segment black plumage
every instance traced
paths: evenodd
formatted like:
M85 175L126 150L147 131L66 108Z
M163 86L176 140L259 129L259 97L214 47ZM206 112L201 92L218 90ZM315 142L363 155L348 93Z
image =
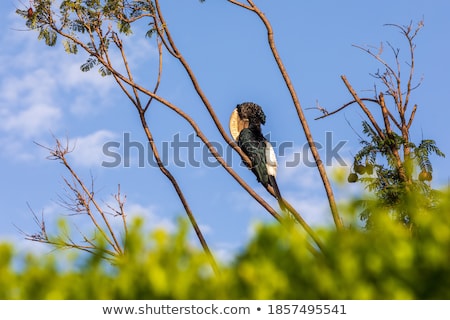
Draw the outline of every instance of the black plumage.
M248 120L250 125L251 124L252 124L260 127L260 123L264 125L266 121L266 117L261 107L258 105L254 103L250 102L245 102L240 104L239 104L236 109L237 109L239 117L244 120Z
M266 187L268 183L268 175L266 167L265 149L266 145L266 140L262 135L260 127L255 125L250 124L248 128L244 128L241 132L238 139L238 145L243 151L250 159L252 163L252 172L256 175L258 182L260 182Z
M254 103L248 101L237 106L237 111L240 119L244 121L248 121L248 125L240 131L237 141L239 146L250 159L252 164L251 170L256 176L258 181L266 187L271 186L278 200L281 196L275 179L277 167L277 163L273 149L273 148L269 141L262 135L261 124L265 124L266 120L266 117L261 107Z

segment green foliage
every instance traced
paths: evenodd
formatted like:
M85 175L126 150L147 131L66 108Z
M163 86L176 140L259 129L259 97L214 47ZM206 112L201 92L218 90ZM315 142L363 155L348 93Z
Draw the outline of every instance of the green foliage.
M130 23L125 21L118 21L117 26L118 24L118 29L120 33L125 33L123 34L128 35L132 34L132 31Z
M98 63L97 59L91 57L80 67L81 71L86 72L90 71L93 67L97 65Z
M349 182L361 181L370 192L374 194L378 200L377 204L385 206L387 213L392 214L399 220L406 224L411 224L413 220L403 204L403 200L409 197L408 193L413 191L422 198L429 199L429 201L421 201L424 206L432 206L434 202L433 191L429 184L432 178L432 165L429 157L433 154L442 157L446 157L436 145L434 140L424 140L418 145L406 140L394 132L387 133L384 129L384 139L373 129L367 121L362 121L362 131L369 139L361 139L362 149L355 155L353 169L356 173L350 173ZM371 219L372 211L370 203L366 203L364 208L360 215L361 219L366 222L366 227L370 227L374 224ZM394 151L403 152L403 160L399 163ZM416 168L420 169L420 173L416 175ZM353 176L360 175L360 177Z
M104 77L112 74L110 70L104 66L102 66L99 68L99 72L102 77Z
M87 61L83 64L81 65L80 70L83 72L87 72L99 64L98 60L92 57L91 57L87 59ZM106 76L111 75L111 71L107 68L105 66L101 65L98 70L101 76Z
M56 44L57 36L56 32L52 30L49 28L41 28L39 33L38 38L40 40L44 39L47 46L53 46Z
M70 54L77 54L79 46L87 48L91 57L81 67L82 71L90 71L94 65L99 64L100 57L104 58L109 49L110 42L117 40L119 33L127 36L132 34L132 24L145 17L151 21L155 11L152 1L133 1L109 0L105 1L95 0L63 0L59 5L59 14L56 2L49 0L37 0L32 3L30 8L26 10L16 10L16 13L25 19L27 28L38 31L38 40L44 40L47 46L55 46L59 34L64 38L63 45L66 52ZM98 70L102 77L111 74L110 70L104 66L104 61ZM145 36L151 36L156 30L154 26ZM114 30L110 21L117 25Z
M417 227L414 231L382 214L374 216L378 227L366 231L353 226L342 231L331 229L318 230L325 244L324 254L311 254L306 235L299 231L296 225L284 226L277 224L260 226L255 235L237 257L229 264L222 263L220 276L213 273L204 252L188 243L188 225L182 222L174 235L157 229L149 235L143 232L141 220L135 220L129 228L129 235L126 241L127 252L112 264L95 255L78 256L62 261L62 256L45 254L41 256L36 255L18 256L11 245L0 244L0 299L450 299L450 192L441 192L437 206L431 209L420 209L413 201L409 204L417 222ZM349 212L357 215L358 207L350 207ZM385 210L381 205L377 210Z
M156 27L152 24L149 24L152 26L151 29L150 29L147 31L145 36L148 38L151 38L157 31Z
M76 44L72 41L66 40L64 42L63 40L63 45L66 52L67 53L72 54L76 54L78 52L78 48Z
M426 139L428 140L422 140L419 146L412 145L414 151L414 155L418 165L421 170L428 172L433 172L432 166L429 157L433 153L441 157L445 157L445 155L436 145L434 140Z
M355 216L363 208L362 218L371 226L370 230L351 228L338 232L333 229L319 230L325 249L319 253L312 251L307 237L295 226L267 225L260 228L254 237L233 262L221 265L221 275L215 275L204 252L188 243L186 224L181 224L174 235L158 229L149 235L144 232L140 221L135 221L128 229L125 254L110 262L102 258L106 244L96 243L98 254L81 255L71 259L64 256L44 255L19 256L9 244L0 244L0 299L284 299L450 299L450 193L438 194L429 187L432 170L430 155L444 156L432 140L424 140L417 146L409 141L408 132L397 133L387 130L376 132L367 121L363 121L363 131L369 139L361 141L363 147L355 157L349 182L362 181L376 196L372 201L355 201L350 213ZM38 31L38 37L50 46L55 45L59 34L66 40L63 44L66 51L74 55L81 46L90 56L80 69L85 72L97 66L102 77L111 73L107 67L110 42L115 50L122 50L122 42L119 36L132 34L132 24L145 17L150 28L146 34L147 38L167 27L154 16L155 10L152 1L90 0L35 0L29 10L16 10L26 21L27 27ZM421 171L417 178L413 177L417 166ZM405 156L402 162L397 153L402 151ZM60 3L58 14L55 7Z
M74 32L81 33L85 33L86 29L82 21L76 19L72 21L70 21L68 25L70 29Z

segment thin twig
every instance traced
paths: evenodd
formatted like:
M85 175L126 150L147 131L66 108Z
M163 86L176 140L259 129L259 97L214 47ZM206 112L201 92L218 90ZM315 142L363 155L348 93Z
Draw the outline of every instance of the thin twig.
M251 161L248 157L230 137L222 125L214 109L209 100L203 91L195 75L187 61L181 53L177 47L164 18L160 9L159 0L155 0L156 9L158 13L158 16L162 23L165 27L165 35L167 36L168 42L175 55L182 65L187 73L193 85L195 90L209 113L216 127L227 144L231 146L240 156L247 166L251 166Z
M156 161L160 170L168 179L174 188L182 204L200 242L205 252L209 258L212 266L215 272L218 273L219 269L217 264L202 233L186 199L183 192L176 179L166 167L160 159L158 150L155 143L152 135L145 118L145 112L150 104L151 100L147 103L146 107L142 107L139 97L138 92L139 89L135 86L131 71L128 66L127 59L121 42L118 38L114 41L121 52L123 61L126 66L128 76L126 77L128 84L132 86L134 94L134 98L129 94L122 82L125 77L118 77L119 73L112 73L116 81L134 104L139 114L142 126L146 135ZM159 77L156 87L150 96L151 99L157 96L156 91L159 85ZM162 55L160 50L160 67L159 71L161 72L162 64ZM110 61L109 59L108 64L104 66L112 69Z
M415 104L411 113L410 118L407 124L407 129L409 130L412 124L415 114L417 110L417 104Z
M159 153L148 125L146 120L144 111L143 110L139 113L142 126L148 139L154 157L158 166L163 174L168 178L175 190L182 204L185 209L187 215L203 248L209 259L212 267L216 274L220 274L219 268L200 229L193 213L191 210L183 192L180 187L177 181L161 160Z
M273 56L283 78L290 94L306 138L310 149L316 164L326 192L332 216L337 229L343 229L342 221L339 215L333 191L329 179L313 138L306 118L302 108L297 94L287 71L276 47L274 38L273 29L269 21L262 11L258 8L252 0L246 0L251 7L251 11L257 15L265 26L267 33L267 40Z
M379 126L372 114L361 99L348 81L345 75L342 75L341 78L349 91L354 99L358 104L369 119L372 124L376 130L381 139L382 139L386 138L382 130Z
M315 120L317 120L322 119L337 113L341 111L347 107L358 102L355 100L353 100L347 103L335 110L327 113L321 116L314 119ZM367 101L371 102L378 103L378 100L369 98L361 98L361 101Z
M245 4L235 0L229 0L227 1L233 4L241 7L250 11L254 11L253 8L253 7L246 5Z
M158 45L159 60L158 69L158 74L156 83L154 88L153 93L154 94L156 95L158 89L161 81L162 70L163 66L163 61L162 42L160 41L159 40ZM146 112L150 105L153 100L153 97L151 96L148 101L146 105L143 110Z
M123 89L124 87L121 81L135 88L145 94L153 98L157 101L173 110L187 120L201 140L208 146L210 152L215 156L218 161L249 194L254 198L273 216L278 220L281 219L280 215L261 197L231 168L217 152L212 144L207 140L205 135L200 130L194 120L174 105L162 97L131 81L126 77L115 69L105 60L100 56L96 56L100 63L104 65L111 73ZM54 29L64 37L73 38L73 41L82 43L81 41L57 29ZM88 47L81 45L89 53L95 55L95 52L91 51ZM140 109L136 103L134 102L138 110Z

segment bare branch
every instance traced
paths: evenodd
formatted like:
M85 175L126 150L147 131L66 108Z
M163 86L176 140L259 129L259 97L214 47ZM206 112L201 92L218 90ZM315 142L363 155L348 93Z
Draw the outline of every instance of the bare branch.
M381 108L383 119L387 135L392 133L392 131L389 120L388 111L387 107L386 106L384 97L383 93L380 93L379 98L379 104Z
M407 124L407 129L409 130L411 126L415 116L415 114L417 110L417 104L415 104L411 113L410 118Z
M314 119L315 120L317 120L322 119L337 113L341 111L347 107L358 102L355 100L353 100L347 103L335 110L327 113L321 116ZM362 98L359 100L364 101L366 101L376 103L378 103L378 100L369 98Z
M152 92L132 81L119 72L106 60L101 56L90 50L85 46L81 46L86 50L95 56L101 64L105 66L110 71L122 88L124 88L123 84L120 81L129 85L159 102L168 107L187 120L194 129L196 133L207 146L209 150L222 166L237 180L239 184L267 210L271 214L278 220L281 219L278 213L249 186L245 182L224 160L217 152L212 144L208 141L206 137L201 131L193 119L183 112L178 108L163 98ZM140 115L141 123L146 123L145 117L143 109L137 106ZM171 174L167 175L167 171L163 170L161 171L166 175L177 190L181 191L176 182L176 186L172 183L177 181L170 178ZM149 142L153 143L153 139L147 130L146 132ZM59 30L55 30L65 37L71 37L71 36ZM233 141L234 144L246 158L248 158L236 145ZM212 106L210 109L214 115L215 115ZM80 42L76 37L74 41ZM219 119L215 116L216 121ZM185 201L184 207L187 203ZM186 65L188 67L187 62Z
M379 136L383 139L385 138L383 131L382 131L372 114L365 105L363 101L359 97L351 85L348 81L345 75L342 75L341 78L349 91L355 100L369 119L372 124L376 130Z
M325 189L332 216L337 229L341 229L343 227L341 219L339 215L333 191L324 166L319 154L310 129L299 100L298 96L287 71L276 47L274 38L273 29L270 22L262 11L256 6L252 0L246 0L251 7L251 9L247 8L246 9L250 10L256 14L264 25L267 33L267 40L273 56L290 94L298 116L301 125L310 149L316 164Z
M203 133L193 118L176 106L157 94L161 80L162 68L162 50L164 46L171 55L180 61L187 73L196 91L225 141L236 150L246 164L251 163L249 159L229 136L223 127L217 116L213 107L202 90L191 68L176 46L173 38L162 14L159 0L155 0L155 7L147 13L135 17L127 18L124 12L115 12L109 19L127 23L131 23L146 16L153 20L152 26L158 36L159 67L157 80L153 92L135 82L123 45L118 33L114 32L112 26L106 29L97 23L92 23L92 17L88 16L81 10L74 10L86 31L84 38L89 38L90 42L86 43L79 39L72 30L68 31L64 26L57 26L49 5L45 24L58 34L71 41L82 48L107 70L111 73L122 90L134 105L139 113L141 123L161 172L168 178L175 190L205 250L211 256L213 268L217 268L183 193L176 179L164 165L160 159L156 145L146 119L145 114L153 100L157 101L175 112L189 123L203 143L207 146L209 151L233 178L276 219L280 221L282 217L268 204L230 167ZM70 208L76 213L86 213L92 220L99 232L113 248L115 252L124 253L108 221L107 214L94 197L93 186L89 189L70 166L65 157L69 148L63 148L57 139L57 148L49 150L52 158L60 160L71 174L73 181L65 180L68 190L73 196ZM236 0L228 0L228 2L257 14L266 27L268 35L268 41L276 62L290 92L306 136L316 162L326 190L332 214L337 228L342 228L342 222L338 215L337 208L332 190L322 162L320 158L294 88L279 55L274 42L272 28L268 20L252 0L247 0L247 4ZM110 39L121 54L125 72L120 72L112 62L109 53L108 43ZM115 199L119 208L106 205L117 215L121 215L126 231L125 213L123 207L124 200L120 196L120 185ZM309 233L308 226L297 212L291 207L293 215L297 214L297 218ZM89 250L94 242L84 236L84 240L88 245L82 248ZM100 9L95 19L101 20L104 14ZM70 239L65 242L66 247L76 245ZM143 96L148 100L145 106L140 103Z
M66 147L63 147L60 141L56 138L56 146L52 149L47 147L46 149L50 151L51 156L61 161L61 162L69 172L74 180L74 183L69 183L65 178L64 180L68 188L72 191L75 196L74 206L75 212L86 212L94 224L96 228L102 235L105 239L119 254L123 253L121 246L104 212L93 196L93 191L89 191L89 190L84 183L73 169L67 160L66 155L69 151L67 141ZM92 203L96 210L100 215L111 237L111 239L100 225L91 209L90 204ZM77 188L81 188L81 191Z
M145 118L143 109L140 113L140 117L142 125L147 137L150 144L151 149L157 164L162 173L167 177L174 188L182 204L198 238L205 252L210 260L211 265L216 273L219 273L219 269L217 264L213 256L201 231L186 199L184 194L179 185L176 179L166 167L160 158L158 150L155 143L151 132Z
M165 34L167 37L170 47L185 69L193 84L194 88L198 94L208 111L211 117L222 136L228 144L238 152L242 159L248 166L252 164L248 157L227 134L208 99L202 90L192 70L187 62L176 46L173 38L162 15L158 0L156 0L155 3L158 16L161 22L165 27ZM197 135L208 148L211 153L216 159L235 180L254 198L273 216L280 221L280 217L276 211L272 208L228 165L201 131L195 121L180 109L178 108L152 93L148 94L163 104L167 106L188 121L195 131ZM270 193L274 196L273 192Z
M28 203L27 205L33 216L33 219L39 229L38 233L33 233L33 234L25 232L21 229L17 229L24 235L26 240L52 245L53 247L61 249L70 248L76 249L90 253L96 255L100 254L103 259L112 260L102 254L106 254L112 257L115 257L117 253L110 250L104 248L100 248L91 241L84 236L83 237L88 246L76 243L66 234L66 241L60 236L54 238L50 238L47 232L43 213L41 214L41 218L38 218L35 212L31 208Z
M112 35L113 40L116 45L120 51L123 63L125 67L129 81L133 83L134 83L133 77L128 62L122 43L115 31ZM131 95L122 84L122 82L121 84L115 76L116 82L118 82L122 89L129 99L129 100L133 102L133 103L137 109L140 109L141 107L138 91L133 85L132 88L134 95L134 99ZM112 64L108 54L106 51L105 56L106 56L108 65L112 66Z
M378 61L388 70L390 74L396 78L396 81L400 81L400 80L397 75L397 74L387 62L382 59L379 55L372 52L371 50L358 45L352 45L352 46L361 50L367 53L373 57Z
M247 166L251 166L251 161L248 157L230 137L222 125L214 109L209 100L203 91L195 75L190 66L184 57L179 51L171 34L169 29L166 26L165 31L166 35L171 48L182 65L187 73L193 85L195 90L209 113L213 121L220 133L223 138L240 156L247 165ZM158 17L163 25L167 26L167 25L160 9L159 0L155 0L156 9L158 13Z
M233 4L248 10L253 11L254 11L252 6L249 6L245 4L235 0L226 0L229 2Z
M156 95L158 89L160 84L162 72L163 64L163 60L162 43L160 40L158 43L158 53L159 59L158 70L158 74L157 79L153 92L154 95ZM148 101L146 105L143 110L146 112L150 105L153 100L153 97L151 96Z

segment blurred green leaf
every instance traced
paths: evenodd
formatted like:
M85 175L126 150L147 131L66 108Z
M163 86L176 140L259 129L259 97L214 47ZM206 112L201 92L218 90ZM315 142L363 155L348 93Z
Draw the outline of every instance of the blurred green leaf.
M417 228L413 231L384 214L374 214L376 228L365 230L355 226L339 231L329 227L318 231L325 243L326 251L323 255L314 255L308 249L308 237L294 225L288 227L277 224L260 225L254 236L230 263L221 262L221 274L216 276L211 269L206 256L198 247L190 244L188 223L181 219L177 232L171 234L159 228L149 234L143 231L143 219L136 219L129 226L125 255L116 258L112 265L98 255L79 255L69 259L67 255L31 254L20 257L10 244L0 244L0 298L5 299L271 299L450 299L450 192L442 191L436 206L425 210L410 202L410 212L414 212ZM357 216L359 209L355 206L347 209L350 216ZM373 210L387 210L373 200Z

